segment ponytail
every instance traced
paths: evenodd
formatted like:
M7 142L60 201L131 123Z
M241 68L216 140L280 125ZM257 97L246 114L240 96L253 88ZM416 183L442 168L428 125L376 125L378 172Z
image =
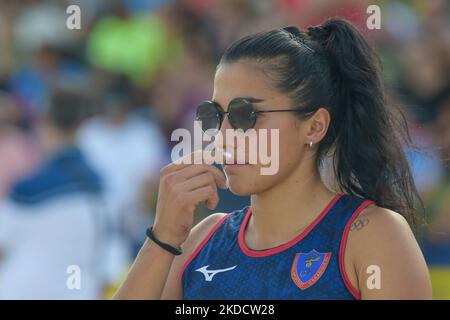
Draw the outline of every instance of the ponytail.
M334 144L335 154L333 164L336 177L339 185L343 191L369 198L375 201L377 205L402 213L413 226L417 224L414 206L414 195L420 200L412 176L403 148L405 144L410 144L406 121L388 108L380 75L379 62L373 50L369 46L359 31L349 23L343 20L331 19L321 26L308 28L308 35L323 47L328 57L334 89L337 115L332 128L336 133ZM323 147L327 147L326 142Z

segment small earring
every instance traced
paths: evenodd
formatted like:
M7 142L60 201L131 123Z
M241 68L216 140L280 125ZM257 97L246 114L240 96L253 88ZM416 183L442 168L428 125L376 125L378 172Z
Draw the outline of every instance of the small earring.
M309 147L312 148L313 144L313 141L310 141L309 143Z

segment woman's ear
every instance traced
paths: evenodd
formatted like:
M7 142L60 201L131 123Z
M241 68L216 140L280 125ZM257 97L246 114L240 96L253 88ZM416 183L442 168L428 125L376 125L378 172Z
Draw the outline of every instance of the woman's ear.
M331 117L329 111L321 106L307 121L306 139L308 143L312 141L313 144L319 143L325 136L327 132L330 123Z

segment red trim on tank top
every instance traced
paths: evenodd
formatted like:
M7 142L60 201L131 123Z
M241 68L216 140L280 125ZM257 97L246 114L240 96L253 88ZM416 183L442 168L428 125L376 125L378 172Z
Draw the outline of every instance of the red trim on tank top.
M206 244L212 236L214 233L225 220L229 217L230 213L227 213L227 214L218 220L213 227L208 233L204 239L200 243L188 258L183 265L183 266L180 271L179 275L179 279L182 285L182 278L185 270L189 264L198 254L201 250Z
M314 220L310 225L303 230L300 234L290 241L282 245L272 248L264 250L253 250L247 247L244 240L244 232L251 215L252 208L250 206L247 212L243 222L242 222L238 237L238 242L242 252L248 256L257 258L269 256L274 254L279 253L293 246L299 242L321 221L331 209L340 198L341 198L342 194L336 194L330 202L326 207Z
M360 300L361 296L360 292L355 288L353 286L349 280L345 268L344 258L347 240L351 225L358 216L363 209L364 209L369 205L375 202L371 200L365 200L354 212L348 221L345 227L342 235L340 247L339 252L339 267L341 275L345 285L349 291L355 299Z

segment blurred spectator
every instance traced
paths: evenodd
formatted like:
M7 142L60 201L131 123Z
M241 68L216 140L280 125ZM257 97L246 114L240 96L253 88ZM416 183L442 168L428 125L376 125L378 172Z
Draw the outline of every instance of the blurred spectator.
M0 182L0 202L8 194L13 183L20 178L31 171L39 163L39 151L35 140L25 130L20 110L12 96L6 92L0 91Z
M38 125L40 142L47 152L47 160L37 171L14 185L9 197L0 207L0 224L1 276L0 297L5 299L100 299L104 284L102 267L105 227L103 220L104 210L101 199L102 192L100 178L87 164L75 141L76 132L85 114L86 102L79 93L59 92L53 95L49 105ZM68 287L68 266L76 266L80 271L80 286L79 290Z
M130 15L126 7L119 1L113 1L112 13L100 19L94 27L89 36L87 50L88 56L93 65L106 70L115 72L129 76L133 81L140 82L149 82L154 74L162 64L172 62L179 50L177 46L177 42L172 39L168 33L164 22L156 14L146 13L134 16Z
M443 165L443 174L430 191L425 194L429 217L429 224L426 229L421 244L426 260L429 266L433 287L433 294L436 299L450 299L450 165L450 104L450 93L446 97L439 102L436 112L437 116L432 127L432 131L435 144L440 154L441 162Z
M67 17L65 8L60 1L46 1L28 1L28 3L19 13L14 19L13 33L15 41L15 48L20 57L24 58L31 52L33 52L45 45L50 45L54 47L63 47L69 43L75 34L65 27Z
M402 65L404 69L401 78L401 93L406 104L411 108L410 112L415 115L416 119L420 122L430 122L436 118L436 113L437 103L450 92L450 79L448 76L450 69L449 61L446 61L446 52L441 45L430 39L422 38L418 38L414 42L408 43L402 52Z
M145 211L143 205L144 188L152 184L156 188L159 177L159 170L167 161L166 144L158 126L149 119L140 116L138 112L132 111L131 101L124 89L116 89L108 93L104 98L103 113L87 121L80 130L78 141L89 162L96 170L104 181L106 202L109 208L112 238L109 245L110 257L108 264L110 281L116 281L123 275L130 260L134 255L135 251L141 244L145 236L145 229L152 221L152 212ZM155 189L147 192L152 193L157 191Z
M62 50L56 47L48 45L44 45L34 52L31 63L22 67L12 78L10 83L11 89L25 109L28 117L32 118L39 115L40 109L47 101L49 92L57 85L62 82L68 82L75 83L84 77L84 70L82 66L77 63L66 58Z

